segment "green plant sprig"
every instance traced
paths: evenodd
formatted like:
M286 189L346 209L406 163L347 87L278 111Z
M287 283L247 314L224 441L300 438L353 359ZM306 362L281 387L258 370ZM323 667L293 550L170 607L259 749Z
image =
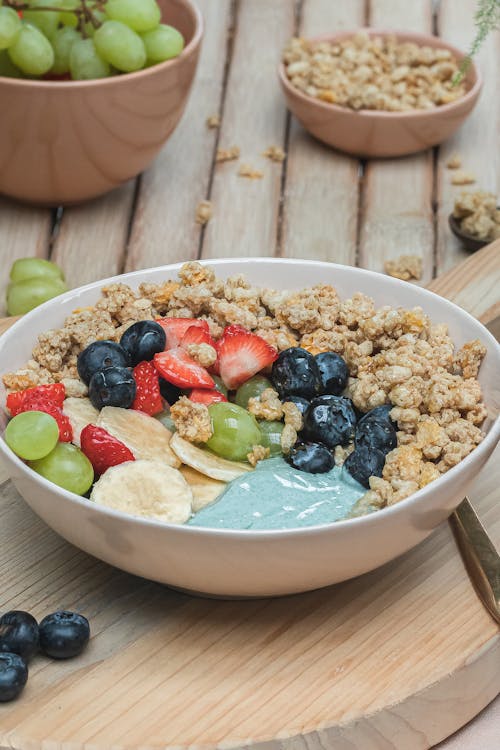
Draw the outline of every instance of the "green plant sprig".
M500 0L478 0L478 6L474 18L476 33L467 56L463 59L458 72L453 80L453 85L456 85L462 81L472 62L472 58L478 53L488 35L495 30L500 29Z

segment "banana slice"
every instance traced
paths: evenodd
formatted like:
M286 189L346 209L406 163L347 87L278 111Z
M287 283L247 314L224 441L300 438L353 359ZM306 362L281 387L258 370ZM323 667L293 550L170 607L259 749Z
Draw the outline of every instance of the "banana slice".
M188 466L183 466L179 469L193 492L192 510L195 513L214 502L217 498L225 489L226 483L211 478L203 474Z
M112 435L123 442L131 451L136 459L155 460L161 461L176 468L180 466L180 461L170 447L172 433L158 420L142 412L123 408L107 406L101 410L97 424L105 429Z
M214 479L226 482L230 481L238 477L247 472L252 470L250 466L245 464L224 459L196 446L182 438L178 433L173 433L170 444L171 448L181 461L201 473Z
M192 491L180 471L167 465L163 461L151 460L137 460L128 462L109 468L94 485L90 499L96 503L135 516L152 519L166 523L183 524L190 518L192 510Z
M63 406L63 413L69 418L73 431L73 443L80 448L80 436L83 429L89 424L96 424L99 416L99 412L92 404L88 398L83 398L69 397L65 399Z

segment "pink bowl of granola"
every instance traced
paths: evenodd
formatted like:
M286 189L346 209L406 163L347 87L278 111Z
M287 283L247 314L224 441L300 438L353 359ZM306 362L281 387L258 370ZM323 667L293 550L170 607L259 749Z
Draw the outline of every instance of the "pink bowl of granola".
M369 271L319 262L273 259L232 259L173 265L131 273L68 292L27 314L0 339L3 387L0 451L15 485L31 508L61 536L92 555L131 573L193 592L223 596L276 596L319 588L368 572L418 544L453 511L491 454L500 436L498 375L500 348L490 333L464 310L428 291Z
M392 31L367 28L356 31L343 31L307 39L295 38L287 44L279 70L279 79L289 108L305 128L318 139L340 150L362 157L392 157L410 154L441 143L452 135L474 108L482 87L482 79L478 70L472 63L461 83L455 83L465 53L435 36L406 31Z

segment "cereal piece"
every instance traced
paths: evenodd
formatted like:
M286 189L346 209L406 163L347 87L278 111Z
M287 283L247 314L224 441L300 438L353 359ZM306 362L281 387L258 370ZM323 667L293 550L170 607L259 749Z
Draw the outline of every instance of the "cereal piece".
M196 261L191 261L184 264L181 268L178 273L183 285L188 287L211 283L215 280L215 275L212 269Z
M419 489L425 486L436 479L440 478L440 474L439 470L435 464L431 462L424 462L420 475L419 482Z
M370 490L358 499L348 515L348 518L357 518L379 510L384 507L385 503L379 494L375 490Z
M417 428L415 446L421 450L424 457L428 459L435 460L440 457L443 449L450 440L446 430L438 424L436 420L431 417L422 417L418 424Z
M206 368L210 367L217 361L217 352L210 344L204 343L200 343L198 344L194 343L188 345L187 352L191 358L195 360L197 363Z
M255 467L259 461L267 459L270 455L270 448L259 445L255 445L250 453L247 454L247 459L250 464Z
M41 333L38 337L38 344L33 350L33 358L43 367L53 373L57 373L61 371L66 357L71 348L71 339L68 333L63 329L59 330L50 330L45 333Z
M462 185L471 184L476 182L475 176L471 173L461 169L457 169L453 174L451 180L452 185Z
M296 432L300 432L303 427L303 416L296 404L290 401L282 404L282 411L284 418L285 425L289 425L294 428Z
M284 455L288 455L297 441L297 433L295 429L290 425L285 425L281 434L281 448Z
M239 158L240 154L240 150L238 146L233 146L226 149L218 148L217 151L215 161L218 163L235 160Z
M384 269L387 274L393 277L407 281L411 279L420 280L422 276L422 258L415 255L401 255L394 259L385 261L384 265Z
M196 210L195 221L199 224L203 226L207 224L213 215L213 209L211 201L203 200L198 205Z
M214 114L209 116L206 120L206 124L207 128L212 129L216 129L220 127L221 120L219 115L218 114Z
M187 441L195 443L205 443L212 437L213 433L212 425L210 415L207 406L201 403L195 403L189 400L186 396L182 396L176 403L171 406L170 415L175 425L178 434Z
M459 154L458 153L454 153L448 160L446 164L446 167L451 170L459 169L462 165L462 160Z
M344 463L347 457L353 452L354 448L354 444L351 444L345 447L337 445L334 450L334 457L335 465L341 467Z
M454 365L462 374L463 378L473 378L477 377L481 363L485 356L487 351L486 347L477 339L463 345L457 352L454 358Z
M151 301L155 309L160 315L164 315L167 311L171 300L174 293L179 289L180 285L178 282L170 281L164 282L166 283L158 284L142 283L139 287L139 292L143 298L144 297Z
M278 146L272 145L264 151L262 155L272 161L279 163L283 162L286 158L286 154L284 150Z
M422 465L422 451L413 445L404 445L396 448L387 455L385 465L383 471L383 478L391 482L391 485L393 479L408 481L418 482Z
M271 388L267 388L257 397L253 397L249 399L247 408L249 412L259 419L263 419L267 421L274 421L281 420L283 416L283 407L277 392Z
M263 172L259 170L254 168L250 164L243 163L240 167L238 172L238 176L250 179L260 179L264 177Z

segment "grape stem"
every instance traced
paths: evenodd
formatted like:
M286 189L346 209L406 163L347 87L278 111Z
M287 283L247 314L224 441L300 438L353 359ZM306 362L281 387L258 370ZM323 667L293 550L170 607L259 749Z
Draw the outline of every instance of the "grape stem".
M17 11L23 11L25 10L45 12L69 12L74 13L78 20L78 29L86 38L85 27L85 23L90 22L95 29L99 28L102 24L92 10L103 10L107 0L97 0L94 9L89 8L87 4L87 0L80 0L80 7L73 8L55 7L50 5L33 7L28 3L21 0L4 0L3 5L11 8Z

